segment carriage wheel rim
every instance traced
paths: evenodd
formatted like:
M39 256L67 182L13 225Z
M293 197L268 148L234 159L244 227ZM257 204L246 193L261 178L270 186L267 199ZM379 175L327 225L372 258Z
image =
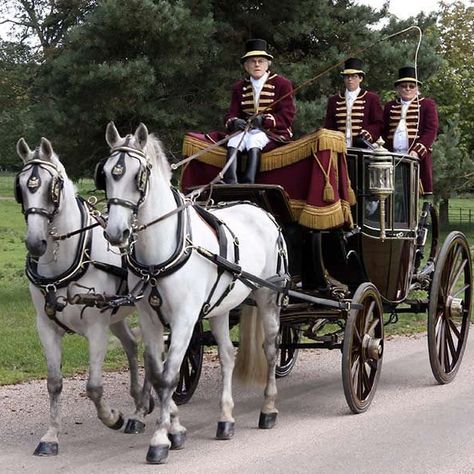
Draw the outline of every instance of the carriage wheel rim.
M464 235L458 232L449 234L439 255L431 287L428 320L428 341L432 371L439 383L449 383L454 377L458 369L465 349L470 320L470 312L472 292L472 278L471 261L469 247Z
M356 311L349 316L346 326L343 355L343 382L346 399L351 409L356 413L364 412L371 403L380 374L383 351L383 313L377 289L371 284L367 283L362 285L361 291L357 290L352 301L362 302L363 309Z

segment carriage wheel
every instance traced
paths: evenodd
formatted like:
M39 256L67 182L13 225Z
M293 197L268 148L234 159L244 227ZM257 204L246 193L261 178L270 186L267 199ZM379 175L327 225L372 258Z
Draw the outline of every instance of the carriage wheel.
M281 378L290 374L297 360L299 349L292 347L280 347L278 354L278 360L276 368L276 377ZM299 328L286 324L282 324L280 327L280 340L282 345L290 345L297 344L300 339L300 335Z
M350 409L356 414L364 412L368 409L375 393L382 366L384 328L383 323L383 312L380 295L376 287L371 283L363 283L357 289L351 302L362 305L362 309L351 309L346 322L343 346L342 369L342 377L345 397Z
M191 398L198 385L202 367L203 359L203 353L202 336L203 330L202 321L198 321L195 326L191 339L180 369L180 376L178 384L173 397L174 400L177 405L181 405L187 403Z
M437 259L431 285L428 312L428 345L431 368L434 376L440 384L446 384L453 380L459 368L465 348L470 324L470 314L472 291L472 273L470 249L466 237L460 232L451 232L447 237Z

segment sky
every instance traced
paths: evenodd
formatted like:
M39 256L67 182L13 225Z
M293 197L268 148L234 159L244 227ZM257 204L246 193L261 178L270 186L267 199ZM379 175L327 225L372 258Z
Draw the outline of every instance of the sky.
M405 19L412 16L416 16L419 12L429 13L438 9L438 0L391 0L390 3L389 11L401 19ZM384 0L356 0L356 3L368 5L374 8L379 8L384 4ZM463 3L467 6L474 6L474 0L463 0ZM453 3L453 1L448 0L448 3Z

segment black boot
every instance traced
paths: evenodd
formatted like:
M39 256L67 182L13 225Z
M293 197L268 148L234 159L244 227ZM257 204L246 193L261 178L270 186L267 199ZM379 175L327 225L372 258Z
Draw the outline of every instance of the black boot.
M229 167L225 173L223 179L225 184L237 184L237 169L238 157L239 153L237 149L233 147L228 147L227 149L226 164L232 156L232 155L236 155L233 160Z
M255 178L259 167L261 152L260 148L252 148L247 151L247 160L246 169L243 175L241 183L251 183L251 184L255 183Z
M303 243L302 279L302 285L303 289L317 289L321 291L324 291L328 289L328 284L326 279L322 251L322 241L320 232L306 229L306 234Z

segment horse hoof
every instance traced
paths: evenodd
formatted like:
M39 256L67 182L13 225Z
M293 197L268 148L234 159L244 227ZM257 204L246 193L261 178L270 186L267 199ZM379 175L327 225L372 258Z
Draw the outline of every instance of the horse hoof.
M150 446L147 454L146 459L147 463L154 464L163 464L167 462L168 455L169 451L169 447L166 445L159 445L155 446Z
M119 430L123 427L124 423L124 418L121 412L119 415L118 419L115 423L115 424L109 427L110 428L114 430Z
M45 442L41 441L36 448L33 454L33 455L38 456L56 456L58 453L58 443L56 442Z
M186 432L181 432L173 434L169 433L168 437L171 443L171 450L178 450L183 449L185 444L186 438Z
M219 440L227 440L231 439L234 435L235 429L235 422L225 421L219 421L217 425L216 439Z
M259 422L259 428L262 429L270 429L274 427L276 423L277 416L277 412L272 412L274 413L260 413Z
M139 434L144 432L145 428L145 423L142 422L138 420L130 419L127 422L124 432L124 433L129 434Z

